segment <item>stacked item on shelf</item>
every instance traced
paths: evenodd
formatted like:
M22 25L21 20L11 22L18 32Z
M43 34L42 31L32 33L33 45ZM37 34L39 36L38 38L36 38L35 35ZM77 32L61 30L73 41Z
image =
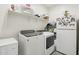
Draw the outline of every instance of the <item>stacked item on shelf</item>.
M71 15L69 15L68 11L65 11L64 17L57 18L58 25L61 26L71 26L69 27L75 26L75 18Z
M10 9L8 10L13 11L23 13L28 13L33 14L33 9L32 9L30 4L11 4L10 7Z

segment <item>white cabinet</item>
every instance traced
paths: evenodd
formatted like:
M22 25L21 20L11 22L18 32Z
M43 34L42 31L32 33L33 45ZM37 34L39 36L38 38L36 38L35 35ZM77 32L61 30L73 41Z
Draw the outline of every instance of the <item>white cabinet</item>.
M0 55L18 55L18 41L17 43L16 39L12 38L9 38L5 39L0 39Z
M71 55L75 55L76 53L76 45L77 47L76 43L77 39L76 41L76 30L57 30L57 36L56 45L57 51L59 51L65 54Z

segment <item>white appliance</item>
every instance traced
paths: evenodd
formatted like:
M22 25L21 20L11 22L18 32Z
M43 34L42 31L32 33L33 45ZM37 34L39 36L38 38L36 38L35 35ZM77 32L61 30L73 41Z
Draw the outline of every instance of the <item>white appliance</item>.
M59 18L57 20L57 38L55 42L56 47L57 51L58 51L64 54L73 55L77 54L77 42L76 29L77 29L76 26L76 22L75 18L74 18L71 16L67 17L65 17Z
M19 54L24 55L44 55L45 53L45 39L44 35L43 35L40 33L35 33L35 32L31 30L32 31L28 30L23 30L25 31L21 31L19 34Z
M45 53L46 55L50 55L51 53L55 51L54 39L55 41L54 33L48 32L43 32L43 34L45 37Z
M0 39L0 55L18 55L18 41L17 43L16 39L12 38L9 38L5 39Z

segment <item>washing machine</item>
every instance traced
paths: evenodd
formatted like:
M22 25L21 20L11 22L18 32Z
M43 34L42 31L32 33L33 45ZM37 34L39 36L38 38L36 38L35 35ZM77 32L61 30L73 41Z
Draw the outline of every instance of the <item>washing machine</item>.
M21 32L20 30L19 37L19 41L18 39L19 45L19 54L22 55L44 55L45 53L45 38L43 34L41 33L43 32L36 32L33 30L22 30Z

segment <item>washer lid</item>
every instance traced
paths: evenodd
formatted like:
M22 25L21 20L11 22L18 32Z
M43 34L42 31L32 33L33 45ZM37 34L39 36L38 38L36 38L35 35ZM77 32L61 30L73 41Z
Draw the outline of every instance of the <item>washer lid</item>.
M29 37L40 35L43 33L41 32L33 32L35 33L30 33L24 34L24 36Z

